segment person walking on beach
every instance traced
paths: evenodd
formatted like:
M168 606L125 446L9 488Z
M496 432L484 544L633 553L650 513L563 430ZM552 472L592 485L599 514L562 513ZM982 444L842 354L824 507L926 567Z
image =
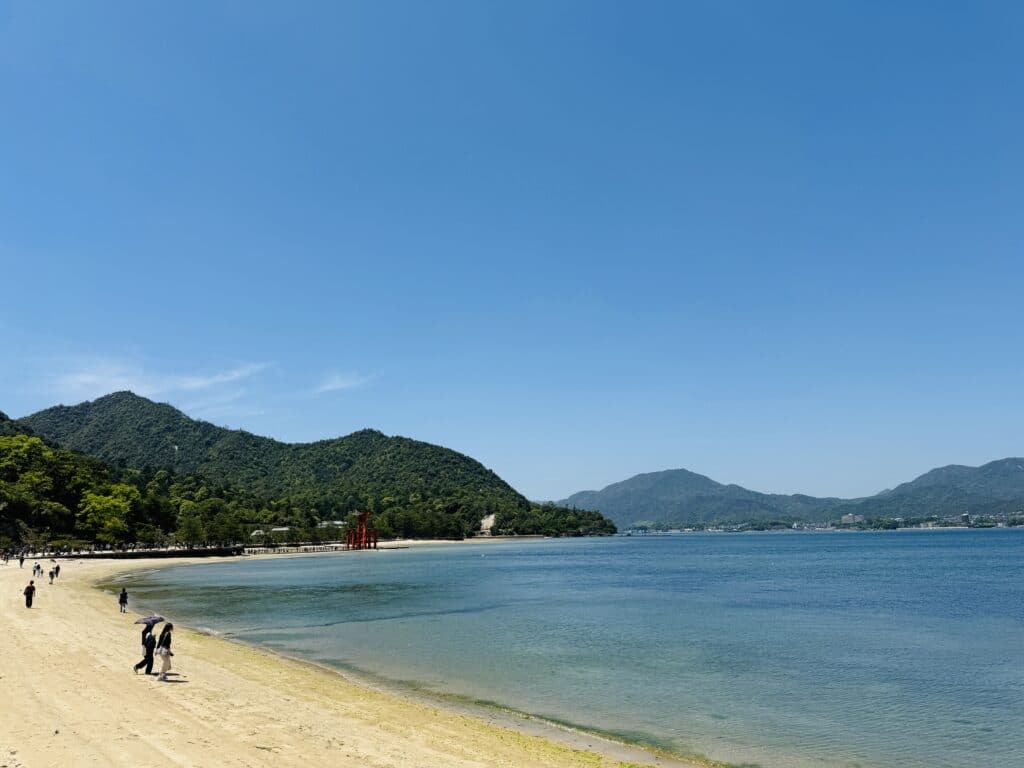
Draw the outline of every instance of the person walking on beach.
M128 594L126 588L122 588L118 598L121 613L125 613L127 610L128 598Z
M25 558L23 554L19 556L19 568L23 568Z
M58 562L54 567L54 572L55 578L59 579L60 571L60 565Z
M171 658L173 655L171 648L173 624L167 623L162 630L157 645L156 653L162 657L162 667L157 680L167 681L167 675L171 668Z
M51 569L48 573L49 581L50 584L53 584L54 578L54 571L55 570Z
M25 598L25 602L27 609L32 607L34 595L36 588L34 584L34 580L30 580L30 581L23 591Z
M133 667L136 675L140 669L144 667L146 675L151 675L154 662L154 652L156 647L157 641L151 631L144 635L143 644L143 659Z

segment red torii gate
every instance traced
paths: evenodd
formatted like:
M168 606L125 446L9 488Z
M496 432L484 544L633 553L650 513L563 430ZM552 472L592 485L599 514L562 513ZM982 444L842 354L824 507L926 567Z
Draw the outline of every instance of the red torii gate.
M361 550L366 549L377 549L378 534L376 529L370 529L368 523L371 513L367 511L356 513L356 524L354 528L350 526L346 531L346 547L349 549Z

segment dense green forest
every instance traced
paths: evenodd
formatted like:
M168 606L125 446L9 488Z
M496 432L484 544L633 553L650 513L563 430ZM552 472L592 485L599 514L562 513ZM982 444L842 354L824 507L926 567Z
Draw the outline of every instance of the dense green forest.
M616 525L598 512L576 509L549 503L532 505L526 510L505 511L497 513L492 531L493 535L530 534L537 534L549 536L574 535L608 535L616 533Z
M133 395L128 398L114 397L139 419L141 410L173 417L177 437L188 434L189 423L207 440L213 458L164 467L149 463L131 466L143 454L121 455L116 464L59 447L50 422L40 438L26 422L15 422L0 414L0 547L12 543L103 544L227 543L252 541L251 532L276 527L290 528L276 537L291 542L339 538L338 528L330 523L362 509L373 512L372 524L383 538L462 538L476 533L484 516L495 514L494 533L512 534L579 535L614 532L614 526L597 513L529 502L474 460L440 447L366 431L338 440L295 447L193 421L168 406L160 406ZM253 466L275 478L253 483ZM127 430L111 428L106 434L116 434L133 447ZM283 466L270 473L267 453ZM248 446L251 451L232 455L240 446ZM280 447L304 449L295 455ZM305 458L312 466L297 466ZM74 409L59 409L74 416Z
M477 519L502 509L528 509L528 501L490 470L472 458L446 448L402 437L390 437L374 430L362 430L344 437L303 444L289 444L239 430L230 430L191 418L169 405L156 403L128 392L120 392L74 406L56 406L20 420L36 434L57 444L115 465L141 469L148 466L173 468L179 474L198 474L217 482L235 483L263 497L320 496L326 492L332 505L343 503L348 495L368 494L379 500L403 498L411 505L439 500L477 507L469 514Z

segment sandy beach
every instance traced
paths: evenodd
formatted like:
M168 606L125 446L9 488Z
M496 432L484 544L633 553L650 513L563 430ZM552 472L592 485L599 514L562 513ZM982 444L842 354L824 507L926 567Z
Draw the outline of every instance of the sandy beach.
M31 577L32 559L20 570L16 561L0 567L0 682L3 698L0 726L0 766L7 768L42 768L50 766L308 766L313 759L341 766L516 766L590 767L639 765L678 766L678 762L579 733L554 739L367 686L316 666L176 627L173 682L161 683L131 669L140 656L136 613L119 614L115 597L93 587L97 582L128 570L168 565L168 561L63 561L59 584L38 578L34 608L26 610L21 590Z

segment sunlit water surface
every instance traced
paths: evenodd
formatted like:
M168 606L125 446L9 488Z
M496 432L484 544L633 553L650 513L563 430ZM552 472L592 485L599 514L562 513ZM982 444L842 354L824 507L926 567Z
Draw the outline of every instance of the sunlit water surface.
M770 768L899 766L903 768L1001 768L1024 765L1024 530L868 533L864 534L723 534L478 544L202 565L131 577L133 601L182 621L301 657L447 694L456 694L678 751Z

